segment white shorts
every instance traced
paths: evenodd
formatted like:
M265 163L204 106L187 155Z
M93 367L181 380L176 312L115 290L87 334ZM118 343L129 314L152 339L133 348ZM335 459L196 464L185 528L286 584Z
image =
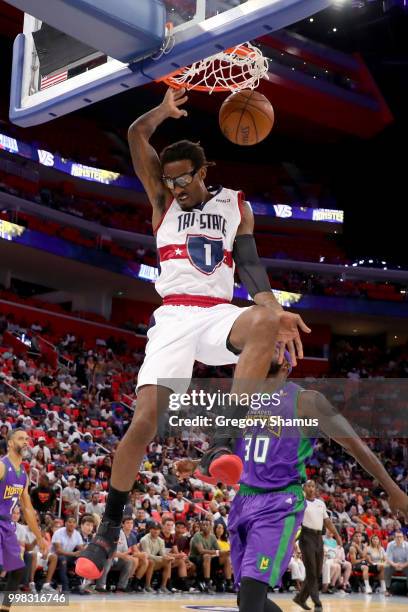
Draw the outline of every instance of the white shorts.
M154 324L147 333L148 339L144 361L138 375L137 387L160 384L158 380L167 380L165 386L181 393L185 386L180 379L191 381L193 366L196 360L207 365L216 366L236 364L239 356L230 351L227 347L227 340L232 327L237 318L250 307L240 307L230 304L220 304L209 308L194 306L179 306L167 305L159 307L153 314ZM169 379L174 379L174 385L170 386Z

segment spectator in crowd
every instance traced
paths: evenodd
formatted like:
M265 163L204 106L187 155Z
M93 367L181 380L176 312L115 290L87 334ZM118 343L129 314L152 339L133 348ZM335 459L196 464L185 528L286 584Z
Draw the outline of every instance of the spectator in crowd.
M68 477L68 486L63 489L62 496L63 501L65 504L65 514L74 514L76 511L80 503L80 492L76 485L76 476L72 475Z
M116 592L128 592L128 586L129 580L134 574L137 568L137 561L129 552L129 548L124 531L121 528L117 548L112 558L108 560L105 566L101 577L96 582L96 592L106 592L106 585L107 577L111 569L116 569L119 573L119 577Z
M80 520L80 527L79 531L83 541L84 545L88 544L92 539L95 530L96 524L95 519L93 515L86 513L88 514L83 514Z
M175 524L173 518L167 517L162 520L162 531L161 536L164 541L165 547L165 554L171 558L171 570L177 570L178 582L182 592L187 591L187 585L186 581L187 575L187 568L186 561L188 560L188 556L183 552L178 550L176 543L175 528Z
M179 490L176 494L176 498L173 499L170 504L171 511L175 513L176 515L180 515L184 514L185 510L185 501L183 498L183 491Z
M102 517L103 514L105 509L105 504L99 502L100 494L97 492L93 492L91 496L91 500L85 505L85 511L86 513L99 515L97 516Z
M135 561L135 573L133 579L133 583L132 587L135 592L144 592L142 580L147 571L149 563L149 558L147 553L141 551L138 542L138 534L134 530L134 522L132 517L125 515L122 522L122 527L129 548L129 552Z
M98 458L95 452L95 448L93 445L89 445L87 451L82 454L82 461L85 465L90 466L95 466L97 463Z
M378 535L372 535L369 545L367 548L367 560L369 564L369 572L373 574L380 582L380 589L381 593L386 593L385 572L385 566L386 556L384 548L381 545Z
M33 447L32 452L32 457L36 457L39 451L41 450L43 454L44 461L45 465L51 462L51 453L49 449L47 448L46 443L46 439L43 435L38 438L38 444Z
M46 512L55 512L56 500L56 493L52 486L50 485L48 476L45 474L41 474L39 478L39 484L31 490L30 495L34 509L43 517Z
M80 552L84 547L83 541L81 535L76 529L77 523L75 517L69 516L65 522L65 527L56 530L52 537L51 544L51 552L58 556L57 570L58 570L63 592L69 592L68 570L74 568L75 562Z
M334 560L340 567L339 588L350 594L351 591L351 587L349 582L352 571L352 566L350 561L346 560L345 550L343 546L336 546L336 555Z
M149 525L149 533L144 536L140 541L141 550L149 555L149 565L146 573L145 588L146 592L150 593L154 591L151 586L151 581L154 571L161 570L162 574L161 585L158 593L167 594L171 593L167 587L168 580L170 579L172 558L165 553L165 545L164 540L160 537L161 525L158 523L154 522Z
M302 557L298 542L295 542L293 553L291 560L290 560L288 568L291 574L291 579L296 582L296 587L297 591L301 591L302 584L305 579L305 567L302 560Z
M193 536L190 543L190 559L204 579L205 587L205 591L210 593L215 591L212 585L211 574L221 566L223 569L227 585L227 589L230 593L232 589L232 582L231 578L232 574L230 555L228 551L221 552L216 538L212 531L212 522L208 519L203 519L200 525L200 531Z
M408 593L408 542L404 540L404 536L402 531L395 531L394 540L389 543L387 547L386 554L385 580L386 582L387 594L390 594L390 589L392 578L395 572L402 572L406 579L406 587Z
M336 550L338 545L335 539L329 531L326 531L326 534L323 540L324 548L324 558L322 572L322 593L334 593L335 586L340 577L341 571L341 567L336 561Z
M175 544L180 552L184 552L187 557L190 551L190 536L188 532L186 522L180 520L175 522Z
M363 542L362 532L356 531L352 537L351 544L349 550L349 556L352 567L352 571L361 572L364 581L365 593L370 594L373 592L369 582L369 571L367 557L366 546Z

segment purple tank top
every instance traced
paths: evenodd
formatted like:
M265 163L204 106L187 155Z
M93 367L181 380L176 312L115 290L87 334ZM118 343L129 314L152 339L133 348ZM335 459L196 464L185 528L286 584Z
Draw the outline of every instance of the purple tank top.
M0 515L5 516L11 516L13 510L18 503L25 488L27 480L27 475L23 466L17 472L7 456L6 456L1 459L5 467L5 473L3 478L0 482Z
M281 425L289 420L297 419L297 401L302 388L296 384L288 382L282 389L271 396L271 403L257 410L251 410L248 417L265 419L265 425L262 429L259 424L247 426L242 437L236 443L235 452L242 459L244 467L240 483L250 487L278 490L293 484L306 482L305 460L313 453L313 440L305 437L297 426Z

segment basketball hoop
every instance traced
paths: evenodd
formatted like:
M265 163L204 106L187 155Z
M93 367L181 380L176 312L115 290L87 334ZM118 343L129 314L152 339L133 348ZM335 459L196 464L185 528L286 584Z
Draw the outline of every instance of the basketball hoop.
M159 80L176 89L185 88L189 90L206 91L210 93L224 91L236 92L246 89L255 89L262 78L268 78L268 60L264 57L259 49L248 42L225 50L210 57L194 63L190 66L182 68Z

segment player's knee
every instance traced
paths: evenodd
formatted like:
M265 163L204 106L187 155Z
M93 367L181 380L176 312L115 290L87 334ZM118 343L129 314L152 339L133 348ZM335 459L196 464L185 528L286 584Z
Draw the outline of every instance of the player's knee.
M251 331L252 335L256 335L267 343L269 342L272 337L276 335L279 323L279 319L276 313L271 309L260 306L254 308L251 323Z
M136 444L146 442L146 444L153 438L157 430L156 420L146 413L140 413L137 418L134 418L126 434L126 438L127 437Z

